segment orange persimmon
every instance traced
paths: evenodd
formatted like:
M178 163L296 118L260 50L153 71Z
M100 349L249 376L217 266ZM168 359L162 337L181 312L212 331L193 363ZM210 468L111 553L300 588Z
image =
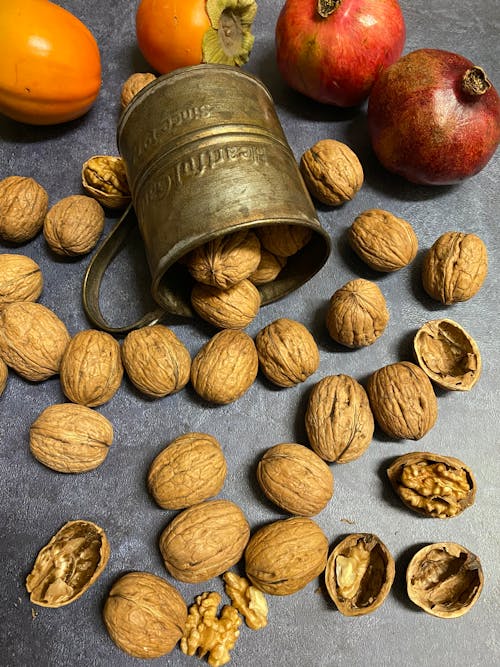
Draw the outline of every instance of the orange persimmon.
M9 0L0 2L0 43L2 47L0 58L0 112L15 120L37 125L49 125L78 118L88 111L97 97L101 84L101 63L98 45L88 28L73 14L48 0Z

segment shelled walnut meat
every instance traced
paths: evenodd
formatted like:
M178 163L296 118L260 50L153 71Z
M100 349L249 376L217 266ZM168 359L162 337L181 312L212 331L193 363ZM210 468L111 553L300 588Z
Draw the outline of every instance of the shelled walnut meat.
M105 416L88 407L72 403L61 403L52 405L44 409L31 426L29 437L31 454L42 464L56 471L66 473L82 473L97 468L106 458L114 436L112 425Z
M244 577L238 575L231 571L227 571L223 575L225 593L230 597L232 606L234 606L245 619L246 625L253 630L261 629L267 625L268 610L268 606L266 598L262 592L254 586Z
M364 388L353 378L344 374L327 376L314 385L308 399L305 420L306 431L312 448L323 460L331 462L344 463L357 459L366 451L372 440L374 428L374 420L368 397Z
M226 477L227 469L226 459L219 443L214 437L206 433L190 432L177 437L155 457L149 469L147 480L148 489L159 506L168 509L183 509L196 504L216 495L221 491Z
M34 178L12 175L0 181L0 240L18 244L24 243L34 238L42 229L48 206L49 197L46 191Z
M96 155L85 161L82 167L81 177L83 189L92 197L103 206L112 209L119 209L124 207L131 202L131 195L125 168L125 164L122 158L117 156L100 155Z
M50 208L44 220L43 229L44 236L51 250L58 255L65 256L79 256L89 253L96 245L104 228L105 215L101 206L94 198L84 195L70 195L60 200Z
M39 264L26 255L18 254L4 253L0 255L0 310L10 303L17 301L37 301L42 291L43 285L43 277Z
M133 657L149 659L156 658L170 653L182 636L187 618L187 606L179 591L164 579L148 572L130 572L120 577L113 585L106 600L103 611L104 623L111 638L120 649Z
M202 502L181 511L164 529L160 537L160 549L165 566L171 575L181 581L191 583L206 581L221 574L240 560L249 538L249 525L241 509L234 502L224 499L216 499Z
M412 558L407 568L406 579L408 596L415 604L431 615L443 618L457 618L470 611L479 598L484 584L484 575L479 557L461 545L451 542L443 542L431 544L419 550Z
M70 340L70 336L65 325L53 311L41 304L27 301L9 303L0 313L0 356L6 364L22 377L27 380L35 382L43 381L59 373L61 361L66 348Z
M377 284L371 281L359 278L350 281L334 293L330 299L326 317L326 325L331 338L338 343L351 348L361 347L371 345L382 335L389 321L389 314L384 296Z
M395 575L395 561L383 542L375 535L368 533L357 533L348 536L335 546L328 559L325 572L325 582L329 595L341 613L347 616L356 616L365 615L374 611L383 603L392 586Z
M80 597L93 585L104 569L108 561L110 553L109 542L103 529L90 521L77 520L68 522L53 536L49 542L37 555L33 568L26 580L26 587L32 603L45 607L60 607L71 603Z
M369 377L366 388L373 414L378 425L387 435L393 438L419 440L435 425L438 410L436 397L430 380L420 367L410 362L398 362L380 368Z
M97 407L109 401L115 394L120 387L123 375L120 346L116 339L107 332L91 329L78 332L71 340L67 346L61 362L60 371L60 381L63 392L70 401L89 407Z
M188 350L171 329L161 324L157 324L132 331L128 333L123 342L121 351L123 365L128 376L133 385L144 394L152 398L160 398L180 391L189 381L191 366L191 358Z
M261 303L260 293L255 285L248 278L226 288L211 286L196 282L191 291L191 303L195 311L200 317L214 326L221 329L244 329L253 321L259 310Z
M428 517L439 518L447 518L456 516L474 503L476 492L476 482L472 472L462 461L453 457L434 454L427 452L411 452L397 458L387 469L387 474L392 487L405 505L418 513Z

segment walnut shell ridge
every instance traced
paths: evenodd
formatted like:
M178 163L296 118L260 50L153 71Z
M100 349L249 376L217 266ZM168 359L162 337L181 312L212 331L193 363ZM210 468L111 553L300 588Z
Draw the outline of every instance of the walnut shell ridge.
M43 278L41 270L39 266L34 260L27 256L20 254L14 254L6 253L0 255L0 309L13 302L20 301L36 301L42 292L43 286Z

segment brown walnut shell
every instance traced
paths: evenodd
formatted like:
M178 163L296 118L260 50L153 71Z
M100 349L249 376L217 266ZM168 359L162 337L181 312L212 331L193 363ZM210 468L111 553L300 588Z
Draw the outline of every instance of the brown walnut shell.
M12 254L6 253L0 255L0 310L10 303L18 301L36 301L42 292L43 284L43 278L41 270L39 266L34 260L27 256L20 254Z
M427 517L438 518L447 518L456 516L474 503L476 491L476 482L471 470L461 461L453 457L439 455L426 452L412 452L399 457L387 468L387 474L392 487L405 505L418 513Z
M345 463L357 459L366 451L372 440L374 428L374 419L365 389L355 379L342 374L327 376L314 385L309 397L305 418L305 426L312 449L323 459L330 462Z
M326 565L328 550L328 541L322 530L312 519L304 517L293 517L288 519L276 521L257 530L252 536L245 551L245 563L246 575L255 587L266 593L277 595L290 595L302 589L323 571Z
M479 557L461 545L449 542L431 544L419 550L413 557L408 566L406 574L407 590L409 598L418 606L431 615L443 618L455 618L463 615L468 612L477 601L483 588L484 577Z
M46 216L43 228L44 236L51 250L61 256L79 256L89 253L96 245L102 233L104 226L105 216L102 207L94 198L84 195L72 195L62 199L52 206Z
M244 329L253 321L259 310L261 303L260 292L250 280L246 279L227 288L223 288L197 283L193 286L191 293L191 303L195 311L200 317L214 326L223 329Z
M6 386L8 378L8 368L6 364L4 363L2 359L0 359L0 396L1 396Z
M83 165L81 174L82 182L82 186L87 193L102 205L112 209L119 209L125 207L131 200L131 195L126 173L125 164L123 158L115 156L101 155L90 157Z
M237 400L248 390L255 380L258 370L258 357L254 342L250 336L243 331L230 329L224 329L211 338L201 349L194 358L191 368L191 382L197 394L207 401L219 404L226 404Z
M65 325L52 310L37 302L13 302L0 311L0 356L8 366L25 379L36 382L44 380L58 373L63 355L70 340L70 336Z
M458 232L446 232L437 239L425 255L422 270L423 287L430 297L446 305L468 300L476 294L484 283L488 269L488 259L486 245L477 235Z
M263 248L276 255L287 258L305 247L312 237L312 230L308 227L301 225L280 224L276 223L274 224L261 227L257 229L257 234Z
M48 195L45 189L36 181L32 177L10 176L0 181L0 240L18 244L27 242L33 238L41 231L48 208Z
M326 317L326 325L331 338L337 342L348 347L353 348L371 345L382 335L389 321L389 314L384 296L380 289L374 282L363 279L355 279L347 283L333 294L330 300Z
M132 100L139 91L157 78L154 74L149 72L143 73L136 72L129 76L123 84L121 89L120 98L121 109L123 110Z
M166 568L172 576L181 581L190 583L203 582L221 574L237 563L240 559L247 544L250 530L248 523L241 509L232 501L221 499L205 501L183 510L169 523L160 536L160 549Z
M93 470L103 463L107 455L113 440L113 427L106 417L88 407L72 403L64 403L48 406L33 423L30 429L30 449L34 457L44 465L54 470L65 473L78 473Z
M255 339L255 343L259 359L260 369L269 380L280 387L291 387L304 381L317 370L319 363L319 353L317 345L312 335L304 325L297 321L286 318L279 318L259 331Z
M481 374L482 362L480 351L474 339L457 323L449 319L437 319L429 321L420 328L415 336L413 344L417 360L422 369L434 383L443 388L449 390L468 391L475 385Z
M136 388L143 393L153 398L158 398L178 392L188 383L190 375L191 359L188 349L169 328L161 324L157 324L129 332L123 341L122 350L122 361L129 378Z
M437 400L430 380L420 367L410 362L399 362L382 367L375 372L369 377L366 388L375 420L381 429L388 435L395 438L417 440L423 437L435 424L437 417Z
M103 619L110 637L121 650L134 657L147 659L159 657L171 652L182 636L187 617L187 605L177 589L162 578L146 572L130 572L119 578L112 587L106 600L103 611Z
M283 268L286 264L287 258L276 255L265 249L262 249L260 262L255 271L250 274L249 280L256 285L266 284L276 279Z
M184 509L218 494L222 488L226 477L227 470L226 459L218 441L211 435L203 433L191 432L178 437L174 440L156 456L150 467L147 480L148 488L158 505L166 509Z
M60 381L63 392L70 401L89 407L101 406L112 398L120 387L123 375L120 346L116 339L108 333L101 331L89 329L77 333L71 340L66 349L61 362L60 371Z
M352 248L360 258L371 268L377 271L386 272L396 271L408 265L415 258L418 248L418 240L412 226L405 220L397 217L391 213L380 209L369 209L358 215L348 230L348 239Z
M365 615L374 611L383 603L391 588L395 575L395 561L383 542L375 535L368 533L358 533L350 535L337 544L329 556L325 572L325 582L329 595L341 613L347 616L354 616Z
M54 535L46 546L38 553L32 570L26 580L26 587L32 603L45 607L60 607L71 603L80 597L93 585L104 569L109 559L110 547L104 530L90 521L78 520L68 522Z
M273 446L266 451L259 461L256 473L259 484L265 495L280 508L292 514L307 517L313 516L325 508L333 494L334 484L333 476L327 464L316 454L308 448L302 445L293 443L284 443Z

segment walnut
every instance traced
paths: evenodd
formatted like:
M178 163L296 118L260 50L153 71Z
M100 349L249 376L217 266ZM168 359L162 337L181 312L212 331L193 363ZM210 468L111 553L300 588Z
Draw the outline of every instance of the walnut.
M103 463L107 455L113 440L113 428L110 422L104 416L88 407L71 403L63 403L49 406L39 415L30 428L29 441L31 453L40 463L56 471L66 473L79 473L93 470Z
M131 200L131 195L126 173L124 160L121 157L101 155L90 157L83 165L81 175L82 185L85 191L102 205L112 209L117 209L122 208L129 204Z
M32 570L26 580L26 587L32 603L45 607L60 607L71 603L80 597L95 583L107 564L110 553L110 547L104 529L89 521L78 520L68 522L54 535L46 546L38 553Z
M399 457L393 462L387 470L388 477L396 493L407 507L427 517L438 518L449 518L457 515L474 503L476 491L476 483L472 472L466 465L456 458L423 452L413 452Z
M258 313L261 302L260 292L250 280L246 279L236 284L224 289L199 283L194 284L191 293L191 302L194 309L200 317L214 326L223 329L243 329L251 323Z
M384 296L380 289L374 282L363 279L356 279L348 282L334 293L330 300L326 317L326 325L331 338L341 344L351 348L361 347L371 345L382 335L389 321L389 314Z
M184 509L218 494L222 488L226 477L227 469L226 460L219 443L213 436L203 433L191 432L178 437L157 455L150 466L147 480L148 488L158 505L166 509Z
M190 273L197 282L224 289L236 284L247 278L259 266L261 255L260 242L255 233L249 230L243 230L214 239L193 250L187 258L187 266Z
M226 571L223 576L226 594L230 597L232 604L245 619L247 626L254 630L260 629L267 626L268 606L267 601L263 593L258 589L250 584L248 580L244 577L239 576L231 571Z
M358 215L348 230L348 239L351 246L358 256L371 268L377 271L386 272L396 271L408 265L415 258L418 248L418 240L412 226L406 220L399 218L387 211L378 209L369 209Z
M352 377L343 374L326 376L314 386L309 396L305 418L306 431L312 448L321 458L329 462L346 463L357 459L366 451L372 440L374 428L374 419L365 389Z
M221 667L230 661L230 651L234 646L240 634L239 629L241 622L237 609L230 605L225 605L222 609L220 616L217 616L218 608L222 597L216 592L206 592L195 597L195 602L189 609L186 625L180 643L180 648L183 653L190 656L197 654L201 659L206 656L209 667Z
M409 598L418 606L431 615L443 618L455 618L463 615L469 611L479 598L484 584L484 575L479 557L461 545L451 542L443 542L428 545L419 550L412 558L408 566L406 574L407 590Z
M177 589L159 576L145 572L130 572L119 578L112 587L106 600L103 611L103 619L109 635L118 647L129 655L139 658L156 658L171 652L183 634L187 616L187 608L186 603Z
M257 228L256 232L263 248L278 256L287 258L301 250L310 240L312 236L312 229L303 225L293 225L282 223L276 223Z
M421 368L435 384L445 389L451 390L468 391L475 385L481 374L482 362L480 351L474 339L457 323L449 319L437 319L429 321L420 328L415 335L413 343L416 357Z
M251 537L245 551L245 561L246 575L253 585L265 593L276 595L287 595L295 593L303 588L324 570L327 561L328 541L322 530L312 519L304 517L293 517L288 519L279 520L259 528Z
M113 397L120 386L123 375L120 346L118 342L108 333L91 329L78 332L71 340L66 349L60 365L60 381L63 392L70 401L90 407L97 407L107 402Z
M84 195L72 195L62 199L52 206L46 215L43 227L44 236L51 250L58 255L67 256L77 256L89 253L96 245L103 231L105 218L104 212L100 204L94 198Z
M341 613L347 616L356 616L363 615L373 612L382 604L390 590L395 576L395 562L387 548L377 536L369 533L351 534L336 545L329 557L325 572L325 583L330 596Z
M6 386L8 378L8 368L4 361L0 358L0 396L1 396Z
M127 79L123 84L121 90L120 101L122 110L128 105L139 91L157 78L153 73L145 72L147 73L134 73L130 76Z
M70 336L64 324L53 311L39 303L26 301L10 303L0 313L0 356L5 363L25 379L36 382L44 380L58 373L63 354L70 340Z
M182 511L169 523L160 536L160 549L166 568L172 576L181 581L191 583L202 582L221 574L239 561L242 555L249 538L249 525L241 509L233 502L221 499L204 501Z
M430 380L420 367L410 362L397 362L383 367L374 372L369 378L366 387L374 417L380 428L388 435L395 438L403 438L416 440L422 438L434 425L437 418L437 401Z
M353 199L362 186L364 178L363 169L357 155L344 143L331 139L325 139L317 142L302 155L300 162L300 170L310 194L324 204L332 206L338 206Z
M123 341L122 350L122 361L128 377L136 388L143 393L153 398L158 398L178 392L188 383L190 374L191 358L188 350L171 329L161 324L157 324L129 332Z
M477 235L458 232L447 232L439 237L425 255L422 270L423 287L430 297L447 305L465 301L473 297L482 286L488 271L488 263L487 250L483 241Z
M36 181L32 177L10 176L0 181L0 240L18 244L27 242L33 238L41 231L48 206L48 195L45 189Z
M226 404L234 401L241 397L252 385L257 375L258 369L258 357L254 342L250 336L243 331L230 329L224 329L211 338L201 349L194 358L191 368L191 382L197 394L205 400L219 404Z
M276 279L279 274L286 264L287 258L276 255L265 249L261 249L261 257L258 267L249 275L249 280L256 285L266 284Z
M260 459L257 466L256 476L260 486L266 496L279 507L289 513L301 516L313 516L325 508L333 494L334 483L333 476L327 464L315 453L310 449L302 445L293 443L286 443L276 445L268 449Z
M260 368L266 377L273 383L281 387L291 387L305 380L316 371L319 365L319 353L317 345L312 335L302 323L286 318L279 318L259 331L255 339L255 343L259 359Z
M0 255L0 310L8 304L17 301L36 301L42 292L43 284L43 278L41 270L39 266L34 260L27 256L20 254L12 254L6 253Z

